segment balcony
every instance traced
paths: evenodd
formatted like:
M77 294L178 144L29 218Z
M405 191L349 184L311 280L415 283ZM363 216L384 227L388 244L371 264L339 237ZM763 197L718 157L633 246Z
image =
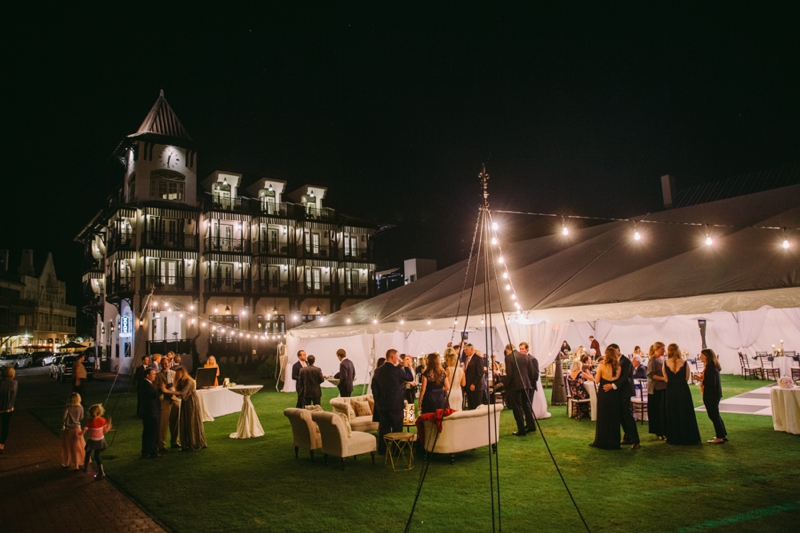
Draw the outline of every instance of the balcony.
M372 262L372 249L350 249L338 248L338 259L341 261L347 261Z
M285 203L275 204L277 203L268 203L263 201L259 203L259 210L260 214L266 216L287 217L289 212L288 205Z
M325 246L321 245L319 246L307 245L305 246L298 246L298 258L336 259L336 249L334 245Z
M242 199L238 197L236 198L224 197L216 195L212 195L212 209L218 210L231 211L236 211L241 210L242 206Z
M135 289L135 282L134 277L130 276L131 277L120 277L118 278L106 277L106 291L109 296L127 293L133 293Z
M208 236L205 241L205 251L225 252L236 253L250 253L250 241L245 239L235 238L228 238L217 236Z
M322 295L329 296L331 293L332 286L330 282L324 282L320 283L302 284L300 286L302 294L311 295Z
M272 281L262 280L254 281L254 292L261 294L271 294L275 295L284 294L289 294L292 290L293 284L286 280L282 280L277 283L273 283Z
M349 296L354 296L365 297L370 296L371 290L370 292L371 283L352 282L348 283L346 282L339 285L339 294Z
M145 290L149 290L151 286L155 288L155 290L165 292L191 292L199 290L197 281L194 277L186 276L166 276L152 275L145 277L143 281Z
M143 247L158 248L163 248L175 250L190 251L197 251L198 247L199 239L198 235L188 235L180 233L149 232L145 232L143 236Z
M222 293L231 293L238 294L250 292L251 282L249 279L219 278L205 279L205 292Z
M305 219L309 220L313 220L334 222L336 217L335 216L335 210L330 208L305 208Z
M286 241L282 241L259 241L252 244L254 248L253 252L257 254L287 256L292 255L292 251L295 247Z
M135 235L130 232L117 232L113 230L109 232L107 247L107 253L110 254L117 250L125 249L127 250L131 250L135 248Z
M103 272L104 268L104 262L103 258L97 259L90 253L84 254L84 272L97 271Z

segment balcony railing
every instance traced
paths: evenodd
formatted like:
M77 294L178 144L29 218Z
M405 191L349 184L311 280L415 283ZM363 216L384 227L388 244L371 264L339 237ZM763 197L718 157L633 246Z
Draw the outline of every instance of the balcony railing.
M310 220L335 221L335 210L331 208L308 208L308 206L305 210L305 218Z
M219 210L240 210L242 207L242 199L237 197L238 198L233 198L223 197L216 195L212 195L212 208Z
M8 309L13 314L20 314L25 315L34 313L37 304L34 300L24 299L17 297L0 297L0 308Z
M372 262L372 250L368 249L350 249L338 248L338 259L345 261L357 261Z
M353 282L349 283L345 282L339 284L339 293L342 295L365 296L369 296L370 290L371 285L369 283Z
M146 232L143 236L143 246L147 247L164 248L178 250L197 251L199 239L198 235L190 235L179 233L151 232Z
M313 283L304 283L300 284L300 292L304 294L323 295L331 295L332 284L328 282L318 283Z
M264 254L286 256L291 255L294 246L286 241L258 241L253 244L255 254Z
M277 283L273 283L272 281L262 280L254 281L254 291L261 294L289 294L292 290L292 286L293 284L286 280L282 280Z
M285 203L275 204L277 203L266 203L262 201L259 204L259 210L262 215L269 216L287 217L289 212L288 205Z
M319 246L307 245L298 246L298 256L302 258L311 258L334 259L336 258L336 249L333 245L325 246L321 245Z
M121 233L112 230L109 234L107 246L109 254L116 250L123 249L135 249L135 234L127 232Z
M245 293L250 292L251 283L250 279L226 278L213 278L205 280L205 292L228 293Z
M196 278L189 276L169 276L152 275L144 277L144 288L148 291L151 286L159 291L172 292L189 292L198 290L198 284Z
M135 288L135 282L133 276L129 277L124 277L118 278L106 277L106 290L107 294L112 295L122 293L132 293Z
M104 271L104 262L103 258L97 259L91 254L89 253L84 255L84 272L95 271Z
M238 253L250 253L250 241L245 239L235 238L229 238L217 236L208 236L205 243L206 251L214 251Z

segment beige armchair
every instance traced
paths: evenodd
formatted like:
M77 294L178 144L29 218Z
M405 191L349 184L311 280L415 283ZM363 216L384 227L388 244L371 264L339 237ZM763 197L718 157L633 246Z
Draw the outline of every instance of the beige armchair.
M322 447L326 464L328 455L341 457L342 471L345 465L345 458L365 453L370 453L374 465L374 457L377 446L376 436L368 433L353 430L348 438L344 422L338 414L321 411L315 411L311 413L313 421L317 423L322 439Z
M348 397L336 397L330 399L330 404L333 411L348 415L350 423L352 429L358 431L378 431L380 425L376 422L373 422L372 416L374 409L374 402L372 394L363 395ZM370 407L370 414L360 414L355 412L353 406L353 402L366 402Z
M314 450L322 448L322 438L317 424L312 419L311 412L304 409L289 408L284 410L284 415L289 419L292 429L294 449L296 459L298 456L298 449L301 447L305 449L309 449L312 462L314 458Z

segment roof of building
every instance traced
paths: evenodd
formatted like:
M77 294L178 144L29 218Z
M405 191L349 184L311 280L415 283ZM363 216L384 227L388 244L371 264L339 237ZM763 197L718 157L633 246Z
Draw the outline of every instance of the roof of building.
M194 141L192 139L165 98L163 89L161 90L159 97L142 123L136 133L128 137L136 137L144 135L154 135L188 141Z
M677 194L677 199L673 207L684 207L726 199L793 185L800 184L800 163L793 163L769 169L749 173L713 182L699 184L694 186L679 190Z

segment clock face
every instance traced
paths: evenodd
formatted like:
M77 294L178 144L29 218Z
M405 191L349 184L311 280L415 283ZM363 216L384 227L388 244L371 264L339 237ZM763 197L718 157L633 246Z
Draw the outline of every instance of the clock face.
M179 151L172 147L166 147L161 153L159 160L164 168L169 168L174 169L178 167L180 163L181 159L181 155Z

